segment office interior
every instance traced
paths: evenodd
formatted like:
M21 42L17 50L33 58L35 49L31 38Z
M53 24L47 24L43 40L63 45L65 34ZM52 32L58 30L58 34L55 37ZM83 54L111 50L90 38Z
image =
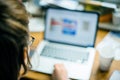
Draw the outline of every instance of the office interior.
M59 8L67 9L72 10L89 11L98 12L100 15L98 29L97 34L97 38L95 42L95 49L100 44L107 35L107 34L111 32L115 32L120 44L120 0L23 0L23 4L24 4L27 10L30 15L29 25L30 33L33 37L34 35L36 39L31 48L31 52L29 56L32 57L36 48L37 48L38 43L43 39L45 27L44 21L45 17L46 9L50 7ZM101 71L99 68L100 65L99 60L99 53L96 49L96 53L95 60L93 65L92 72L90 78L90 80L112 80L111 77L113 72L117 70L118 71L120 71L120 50L119 52L116 60L114 59L109 70L107 71ZM50 80L50 76L52 75L41 73L42 72L37 72L30 70L26 75L21 78L21 80ZM112 46L110 43L109 46ZM120 45L118 48L120 49ZM117 77L116 75L115 77Z

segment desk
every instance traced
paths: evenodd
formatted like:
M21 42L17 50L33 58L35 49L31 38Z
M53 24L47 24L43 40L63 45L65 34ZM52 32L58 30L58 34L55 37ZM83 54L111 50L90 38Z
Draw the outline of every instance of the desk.
M91 75L90 80L108 80L111 74L114 70L120 70L120 61L113 61L113 62L109 71L107 72L101 72L99 69L99 55L97 51L96 54L93 66ZM24 76L33 80L52 80L50 78L52 77L50 75L37 72L32 71L28 71L28 73ZM35 48L38 44L43 38L43 32L38 33L40 32L35 32L37 33L32 33L30 34L36 38L36 39L34 43L33 44L33 45ZM109 31L98 30L97 34L97 38L96 41L95 46L103 39L108 32Z

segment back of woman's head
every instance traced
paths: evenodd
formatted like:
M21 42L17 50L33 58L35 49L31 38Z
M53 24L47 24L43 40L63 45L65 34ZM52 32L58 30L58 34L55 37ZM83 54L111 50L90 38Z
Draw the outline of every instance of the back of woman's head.
M24 61L24 57L23 50L24 52L24 47L27 47L27 43L28 39L29 36L27 27L28 25L28 17L23 5L17 0L0 0L0 80L17 80L17 79L19 75L19 71L21 67L21 64L24 68L26 72L26 67Z

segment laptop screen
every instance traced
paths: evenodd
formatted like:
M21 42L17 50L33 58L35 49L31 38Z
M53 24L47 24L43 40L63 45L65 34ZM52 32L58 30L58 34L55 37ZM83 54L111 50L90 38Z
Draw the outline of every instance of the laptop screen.
M48 40L56 42L71 44L80 46L89 47L94 47L95 40L96 36L96 34L98 23L98 17L99 17L97 13L93 12L83 11L77 11L62 9L49 8L46 13L45 30L45 37L44 35L45 40Z

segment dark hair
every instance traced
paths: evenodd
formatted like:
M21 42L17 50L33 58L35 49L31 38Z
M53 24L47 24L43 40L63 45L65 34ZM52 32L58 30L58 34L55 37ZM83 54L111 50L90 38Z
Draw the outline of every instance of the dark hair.
M17 80L19 76L19 72L22 66L23 66L24 70L24 73L26 73L27 69L27 67L24 61L24 48L28 46L28 40L29 36L28 29L28 16L26 11L23 5L17 0L0 0L0 80Z

